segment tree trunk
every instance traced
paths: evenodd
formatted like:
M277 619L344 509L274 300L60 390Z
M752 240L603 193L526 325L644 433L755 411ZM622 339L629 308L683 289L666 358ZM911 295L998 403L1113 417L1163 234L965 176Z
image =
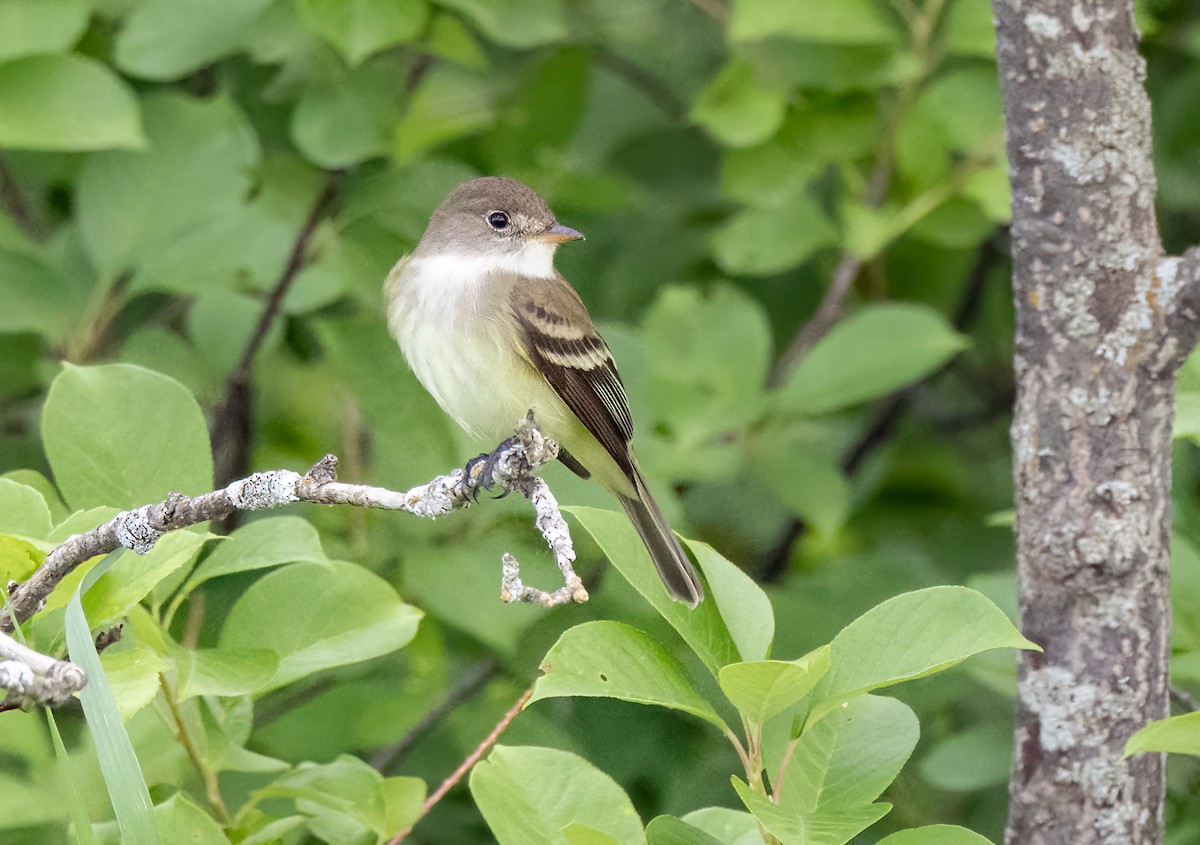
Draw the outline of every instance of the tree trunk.
M1157 753L1122 759L1123 745L1145 723L1168 716L1169 578L1171 447L1176 370L1195 342L1199 256L1194 250L1182 259L1163 257L1155 218L1150 105L1143 86L1144 72L1130 0L995 0L998 63L1004 103L1013 205L1012 232L1018 393L1012 432L1016 494L1019 599L1024 633L1046 650L1020 656L1016 741L1006 842L1012 845L1132 845L1162 841L1165 759Z

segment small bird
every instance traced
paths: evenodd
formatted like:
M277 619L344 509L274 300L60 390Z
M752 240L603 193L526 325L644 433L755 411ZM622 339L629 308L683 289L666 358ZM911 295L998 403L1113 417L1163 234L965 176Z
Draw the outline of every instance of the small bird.
M559 223L543 199L526 185L506 177L482 177L460 183L436 209L415 251L395 264L385 285L389 328L415 375L444 411L473 436L493 443L510 435L518 421L531 412L540 431L560 444L559 460L580 477L596 479L617 497L639 534L670 596L694 608L704 596L699 577L647 488L631 447L633 425L622 383L607 345L598 333L579 295L553 267L556 247L584 235Z

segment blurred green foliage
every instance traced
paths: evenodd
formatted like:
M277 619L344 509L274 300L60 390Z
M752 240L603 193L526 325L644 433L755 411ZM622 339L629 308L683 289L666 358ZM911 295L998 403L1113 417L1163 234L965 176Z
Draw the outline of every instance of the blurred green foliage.
M628 386L642 462L676 528L709 544L764 586L775 616L774 653L805 655L883 599L930 585L970 583L1012 613L1012 537L1000 514L1012 506L1007 434L1012 320L1004 232L1009 205L989 5L982 0L207 0L0 0L0 473L0 569L21 579L51 544L175 488L191 494L210 488L205 422L212 427L257 326L267 329L250 371L246 470L307 467L327 451L340 455L343 479L406 489L479 452L414 382L383 326L380 285L390 265L417 242L431 210L457 181L477 174L508 174L533 185L588 242L563 248L558 263L601 323ZM125 618L126 640L102 654L164 829L217 837L213 785L263 841L372 841L414 817L423 795L471 751L536 675L540 661L567 628L600 619L636 625L691 670L697 660L580 529L576 531L590 604L551 612L497 602L497 565L504 550L553 577L524 503L508 499L432 525L392 514L309 508L247 521L227 541L184 534L140 560L128 554L80 600L90 624ZM740 803L727 778L739 765L726 741L697 721L606 698L554 698L519 715L503 742L556 748L533 760L508 747L481 779L584 759L618 784L642 819ZM951 821L1000 839L1011 719L1011 660L1000 651L896 694L922 718L916 761L884 794L898 809L855 841L874 842L894 829ZM1138 8L1154 111L1162 229L1168 250L1200 241L1200 16L1187 0L1148 0ZM4 842L63 842L70 813L41 715L0 714ZM1181 375L1177 508L1181 549L1200 545L1199 469L1190 440L1200 440L1200 363ZM419 824L409 842L491 842L480 811L461 788ZM78 714L57 716L90 819L112 818L97 759ZM816 344L787 355L841 268L851 272L840 321ZM1187 762L1172 770L1172 833L1180 843L1196 837L1195 769ZM1184 612L1174 625L1177 682L1200 686L1200 620ZM37 644L59 650L77 573L26 628ZM546 477L566 505L611 507L602 493L553 466ZM261 320L315 207L318 211L300 267L273 320ZM1176 602L1200 602L1200 556L1177 553ZM734 817L705 811L705 831L736 833ZM660 818L655 841L701 841ZM180 730L202 743L189 757Z

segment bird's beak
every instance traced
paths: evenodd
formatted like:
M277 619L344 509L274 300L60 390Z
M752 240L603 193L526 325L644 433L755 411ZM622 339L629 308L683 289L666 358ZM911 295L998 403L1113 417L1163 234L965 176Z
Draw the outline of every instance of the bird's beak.
M575 240L581 240L585 239L583 234L576 230L556 223L549 229L541 234L536 236L539 240L550 243L559 244Z

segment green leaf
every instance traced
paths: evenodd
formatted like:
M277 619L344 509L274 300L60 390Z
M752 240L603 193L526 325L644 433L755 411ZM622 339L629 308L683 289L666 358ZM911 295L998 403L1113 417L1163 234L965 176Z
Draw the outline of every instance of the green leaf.
M0 147L40 150L73 151L119 148L139 148L145 145L135 95L128 85L101 63L76 55L39 55L0 63Z
M67 52L86 29L91 14L92 2L88 0L6 0L0 4L0 61L31 55Z
M270 291L286 267L293 244L322 188L322 173L297 157L274 156L255 171L254 194L249 201L238 205L235 196L219 200L229 205L225 213L202 222L136 258L138 264L127 289L130 295L147 291L171 291L197 297L187 317L190 344L171 332L167 335L186 357L185 366L203 366L207 357L210 367L190 381L218 383L226 373L211 364L239 357L243 343L231 350L211 347L212 337L194 335L197 306L214 302L224 308L226 320L233 324L226 334L241 330L241 319L229 320L232 311L240 319L243 300L252 305L253 319L258 320L264 307L261 298L246 295L249 291ZM290 288L284 304L288 310L304 303L303 270ZM326 253L323 230L319 229L310 245L315 257ZM150 367L169 374L170 360L159 363L151 359ZM133 334L123 354L138 337ZM175 351L168 349L158 355L168 355ZM154 330L148 326L141 333Z
M192 0L182 4L172 0L143 0L124 18L115 38L114 62L122 71L132 76L158 81L176 80L240 50L246 41L252 25L271 0Z
M594 538L612 564L678 632L714 675L722 666L742 659L725 623L711 589L708 596L694 611L672 600L665 591L642 544L626 516L612 511L578 507L568 509Z
M521 49L544 45L564 39L568 35L562 0L439 0L439 5L460 12L474 24L484 36L505 47Z
M835 4L801 3L778 3L773 0L739 0L733 6L733 12L729 27L729 35L732 40L745 41L782 36L802 41L835 44L868 44L891 45L900 43L900 34L873 0L842 0Z
M967 178L962 187L962 196L971 200L976 204L987 219L995 223L1007 224L1011 219L1011 195L1007 167L1003 164L976 169Z
M215 535L184 530L166 533L146 555L128 555L111 567L107 575L90 590L84 605L88 618L98 623L120 617L149 594L157 584L194 560L207 540L214 539Z
M85 305L85 291L38 255L0 249L0 275L5 281L5 307L0 314L0 332L36 332L53 341L62 341L76 327Z
M183 793L177 793L165 802L155 806L154 813L159 833L164 843L177 843L189 845L226 845L229 841L221 827L210 815L198 806Z
M1192 712L1150 723L1135 733L1127 742L1124 749L1124 756L1128 757L1134 754L1149 752L1161 752L1200 755L1200 712Z
M254 794L256 798L294 798L299 811L318 818L324 809L350 818L381 837L392 835L418 812L425 799L425 784L417 778L384 778L368 764L350 755L341 755L334 761L324 764L304 763Z
M763 143L772 137L782 125L787 108L787 100L781 92L759 85L749 64L735 60L724 68L697 98L691 110L691 119L704 127L727 147L747 147Z
M700 431L708 435L717 427L723 432L739 421L752 419L761 403L762 388L771 360L771 327L762 305L732 285L722 285L705 292L692 287L672 286L662 290L644 320L645 361L652 367L652 386L661 406L686 408L689 416L715 416L720 423L704 422ZM672 427L687 425L683 418ZM699 407L708 409L702 414L696 412ZM677 432L685 440L687 432Z
M734 843L734 845L757 845L762 839L755 816L747 812L723 807L707 807L687 814L682 818L684 822L699 829L723 843Z
M683 821L673 816L665 815L657 817L650 822L646 829L647 845L722 845L722 840L715 837L694 826Z
M783 780L782 806L799 808L805 813L848 810L873 802L895 779L915 748L920 732L917 717L906 704L891 698L868 695L853 699L842 707L833 709L817 722L809 726L798 740Z
M149 370L124 364L82 367L66 364L52 384L43 409L42 432L46 454L65 499L71 507L80 509L104 505L127 509L163 500L172 490L195 496L212 488L212 465L208 433L203 414L189 392L179 382Z
M832 537L841 527L849 513L851 505L850 485L842 468L840 454L829 448L830 434L822 427L813 425L811 420L801 419L790 425L767 430L755 441L750 463L756 478L776 495L788 507L801 516L820 534Z
M928 307L907 303L890 303L864 307L835 325L798 364L779 394L781 403L787 410L808 414L826 413L877 398L918 380L936 370L966 345L965 339L951 329L942 316Z
M300 17L309 29L333 45L351 65L356 65L372 54L392 45L406 43L420 35L428 18L429 10L424 0L298 0L297 7Z
M613 837L620 843L640 845L645 841L641 822L630 800L616 782L582 758L570 753L548 748L499 746L471 771L469 785L473 798L499 845L558 845L564 827L578 823Z
M51 528L51 514L45 499L40 492L31 487L6 478L0 478L0 533L28 537L32 539L44 539L49 535Z
M45 552L25 540L5 534L0 534L0 583L6 584L10 581L22 581L35 571L45 558Z
M389 147L391 129L398 118L396 102L395 68L388 63L373 61L331 81L327 85L315 84L306 87L292 115L291 136L297 148L312 162L326 168L343 168L386 153Z
M212 649L188 649L180 648L172 653L180 678L178 693L180 700L204 695L239 696L258 692L267 687L277 674L280 660L276 653L268 649L236 649L223 647Z
M207 580L226 575L272 567L291 562L328 560L322 547L318 532L305 518L295 515L280 515L254 519L240 526L224 540L216 545L194 571L183 590L188 593Z
M783 37L744 45L742 52L765 75L769 75L773 83L791 88L818 89L833 93L868 91L915 82L920 79L924 66L913 51L888 44L865 44L809 41L801 44Z
M924 89L913 108L917 116L927 116L931 123L938 128L949 149L972 152L977 156L986 153L1003 155L1003 114L995 65L989 62L968 64L955 70L937 75Z
M122 643L105 650L100 657L108 682L113 693L122 719L127 722L140 710L152 701L160 689L160 674L168 668L162 658L148 647L142 645L128 646Z
M951 736L938 742L920 762L919 769L924 780L935 788L949 792L973 792L1008 782L1012 760L1013 738L1011 726L984 724Z
M993 60L995 52L995 31L990 4L971 2L954 2L948 12L945 33L945 49L952 54Z
M52 524L59 522L67 518L71 513L62 501L57 489L49 479L40 472L29 469L19 469L0 474L0 479L6 479L31 488L37 491L42 497L50 512Z
M980 593L963 587L945 586L905 593L882 603L857 619L841 631L831 643L831 666L814 693L813 700L827 702L813 713L812 719L864 692L923 677L951 667L971 656L991 649L1014 648L1041 650L1038 646L1023 637L999 608Z
M411 97L405 114L395 128L393 154L399 164L406 164L417 159L429 150L444 143L483 131L492 123L494 111L494 93L491 82L483 75L455 65L436 64L423 78Z
M783 845L843 845L889 812L891 804L870 804L847 809L805 814L774 803L764 795L751 789L748 785L735 776L731 778L735 790L745 805L771 834L778 838Z
M572 822L563 828L562 834L566 845L620 845L620 841L615 837L587 826Z
M1181 392L1176 395L1175 416L1173 437L1177 439L1184 438L1200 444L1200 392Z
M724 730L726 725L708 702L696 692L681 664L644 632L619 622L597 621L579 625L565 631L540 663L544 673L536 682L530 703L547 698L576 696L607 697L643 704L659 705L692 714Z
M929 825L896 832L879 841L876 845L992 845L990 840L965 828L952 825ZM966 3L957 6L972 4Z
M248 650L265 648L275 651L280 657L278 672L267 689L276 688L313 673L336 666L351 664L392 652L406 645L414 636L422 612L402 602L387 582L358 565L337 561L293 563L265 575L249 587L228 613L220 640L220 647Z
M125 550L120 550L110 555L88 572L74 592L66 610L65 621L66 642L73 662L85 672L89 682L78 695L94 742L98 761L120 830L123 845L158 845L160 839L155 822L150 796L129 736L124 727L115 697L106 680L83 609L81 598Z
M717 607L742 660L761 660L768 658L775 630L775 619L770 600L754 580L741 569L704 542L686 540L687 546L692 552L709 586L709 594Z
M718 678L722 690L730 701L750 723L760 725L797 703L812 691L829 666L829 651L827 645L796 661L759 661L730 664L721 669Z
M145 97L143 107L149 145L144 152L104 152L90 156L77 182L76 209L85 246L103 276L113 277L199 228L238 212L251 186L250 171L259 164L259 151L255 134L233 101L220 95L201 101L178 94L158 94Z
M822 248L837 244L837 230L816 201L803 192L790 198L778 207L742 209L718 229L712 239L713 257L725 272L735 275L763 276L776 274L800 265Z

